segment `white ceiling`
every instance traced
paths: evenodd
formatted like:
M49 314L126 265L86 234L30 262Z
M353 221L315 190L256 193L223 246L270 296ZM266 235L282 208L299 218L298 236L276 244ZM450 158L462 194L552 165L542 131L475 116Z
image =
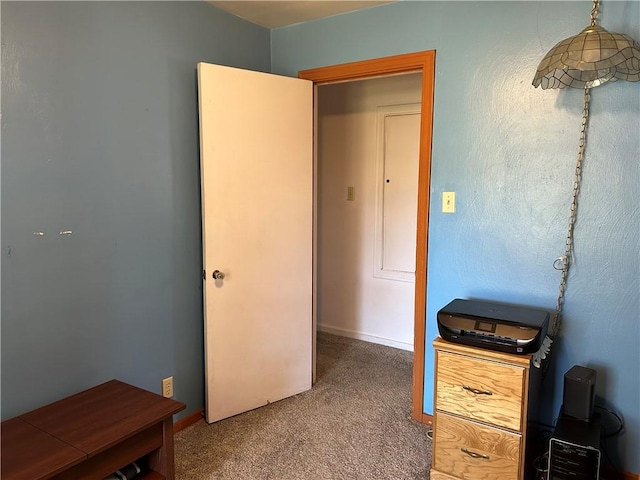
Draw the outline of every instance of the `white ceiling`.
M359 0L344 1L332 0L303 0L283 1L275 0L271 1L251 0L230 1L222 0L206 0L211 4L258 25L268 28L276 28L312 20L386 4L393 3L399 0L381 0L377 1Z

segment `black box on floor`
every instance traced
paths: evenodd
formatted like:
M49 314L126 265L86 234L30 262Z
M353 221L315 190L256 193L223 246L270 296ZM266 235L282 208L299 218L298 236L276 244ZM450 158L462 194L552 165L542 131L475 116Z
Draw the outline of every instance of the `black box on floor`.
M563 407L563 415L587 421L591 420L595 401L595 388L597 373L595 370L585 367L576 365L564 374Z
M585 421L560 414L554 433L549 442L549 459L548 480L599 480L599 474L601 458L601 453L599 448L601 431L600 416L596 414L589 421Z

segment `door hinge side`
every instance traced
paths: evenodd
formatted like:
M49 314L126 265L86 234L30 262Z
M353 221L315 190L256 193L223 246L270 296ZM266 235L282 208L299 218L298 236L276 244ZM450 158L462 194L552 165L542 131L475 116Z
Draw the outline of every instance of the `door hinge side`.
M206 280L206 270L203 269L202 272L202 280Z

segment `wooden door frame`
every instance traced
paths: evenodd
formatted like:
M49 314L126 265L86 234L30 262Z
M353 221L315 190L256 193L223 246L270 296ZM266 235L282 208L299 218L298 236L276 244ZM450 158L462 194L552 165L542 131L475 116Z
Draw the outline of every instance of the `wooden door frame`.
M297 77L313 81L314 86L405 73L422 73L422 85L419 170L418 177L418 195L416 249L416 270L414 304L414 349L412 399L412 418L423 423L430 423L431 416L423 412L424 395L426 313L426 295L429 209L433 118L433 107L435 76L435 51L431 50L317 68L300 71Z

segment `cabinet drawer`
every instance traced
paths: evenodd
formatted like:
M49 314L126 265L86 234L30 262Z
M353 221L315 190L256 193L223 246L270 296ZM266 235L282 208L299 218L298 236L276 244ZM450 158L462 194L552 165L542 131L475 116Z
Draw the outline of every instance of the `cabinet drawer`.
M436 409L514 430L521 431L522 405L525 376L525 368L443 352L437 352L437 364Z
M516 480L519 474L521 446L522 437L520 435L455 417L439 412L436 417L436 422L433 458L433 469L446 474L465 480Z
M451 476L439 471L432 469L430 471L430 480L460 480L455 477Z

